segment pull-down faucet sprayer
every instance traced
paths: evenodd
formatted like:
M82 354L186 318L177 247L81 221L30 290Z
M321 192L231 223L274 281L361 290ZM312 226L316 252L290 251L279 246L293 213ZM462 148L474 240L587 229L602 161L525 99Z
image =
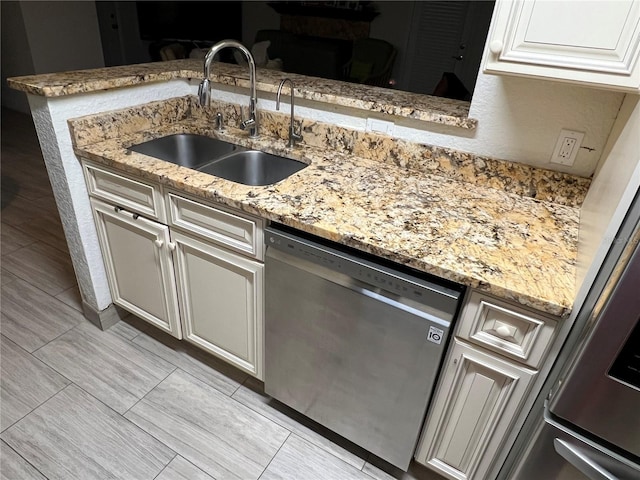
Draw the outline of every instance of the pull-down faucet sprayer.
M205 57L204 66L204 76L199 86L198 94L200 106L205 106L209 105L210 99L210 82L209 77L211 64L216 54L221 50L227 47L232 47L241 51L245 56L247 60L249 68L250 89L249 112L249 117L241 122L241 129L249 129L249 135L252 139L258 137L257 99L256 86L256 75L255 62L251 53L246 47L239 42L234 40L222 40L211 47Z

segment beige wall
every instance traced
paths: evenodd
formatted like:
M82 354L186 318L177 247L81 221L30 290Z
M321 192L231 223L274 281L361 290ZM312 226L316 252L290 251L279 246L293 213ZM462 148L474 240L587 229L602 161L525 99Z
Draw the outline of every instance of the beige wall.
M577 285L590 284L594 273L588 268L593 264L600 265L610 245L614 242L627 240L618 238L616 234L632 200L640 188L640 96L628 94L625 100L606 147L606 151L599 165L581 211Z
M71 70L102 67L104 64L96 11L94 1L6 1L2 0L1 4L1 33L2 106L28 113L29 109L26 97L23 93L8 89L5 81L7 77Z
M103 67L104 63L96 10L94 2L62 1L21 1L20 4L34 67L36 73L47 73L71 70Z

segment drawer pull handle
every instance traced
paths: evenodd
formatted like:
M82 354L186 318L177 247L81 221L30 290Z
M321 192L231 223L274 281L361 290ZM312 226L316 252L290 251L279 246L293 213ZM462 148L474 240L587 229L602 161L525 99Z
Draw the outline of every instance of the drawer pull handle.
M133 214L133 219L136 220L139 218L139 214Z
M495 330L496 335L504 339L509 337L513 337L517 330L515 327L510 327L506 325L502 325L498 326Z
M162 247L164 243L163 240L157 239L154 242L154 243L156 246L156 247L160 248Z
M118 213L119 212L122 210L120 207L116 206L114 207L114 211Z
M489 48L492 53L496 55L500 54L502 52L503 48L503 43L499 40L495 40L490 43Z
M168 242L167 245L169 249L169 250L173 251L177 248L176 247L175 243L171 242Z

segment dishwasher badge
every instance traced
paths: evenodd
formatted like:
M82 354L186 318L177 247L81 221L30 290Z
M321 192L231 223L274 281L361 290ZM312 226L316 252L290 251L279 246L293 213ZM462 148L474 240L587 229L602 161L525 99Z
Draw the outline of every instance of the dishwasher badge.
M433 326L430 326L427 338L430 341L437 344L441 344L444 334L444 330L442 330Z

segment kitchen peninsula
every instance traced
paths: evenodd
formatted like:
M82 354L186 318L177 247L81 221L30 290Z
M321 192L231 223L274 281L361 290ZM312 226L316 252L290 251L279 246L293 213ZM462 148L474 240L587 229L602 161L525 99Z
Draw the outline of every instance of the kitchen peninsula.
M264 69L257 72L259 138L251 138L240 129L255 76L247 77L245 68L218 63L212 64L210 107L202 108L195 94L202 75L202 62L186 60L10 79L10 86L27 93L81 292L85 316L104 330L119 320L118 306L225 362L221 367L250 375L266 401L277 399L365 449L367 454L405 469L412 459L451 480L504 480L533 431L526 426L556 386L554 372L564 360L562 350L597 308L592 293L601 283L603 265L632 238L619 228L640 189L640 69L638 39L640 2L629 0L612 8L608 2L584 2L580 18L559 3L497 1L471 103L291 75L303 142L287 148L289 116L276 110L276 94L285 74ZM305 163L306 167L281 181L265 186L245 186L130 150L131 145L194 134L208 142L228 141L234 149L247 148ZM391 433L397 427L406 443L399 457L342 428L349 423ZM338 270L345 264L319 254L286 243L294 236L315 244L383 267L379 275L366 268ZM408 277L386 277L390 269L418 280L412 285L435 285L444 300L419 303L421 292L403 283ZM567 129L581 139L572 151L557 155ZM221 449L215 446L199 457L206 465ZM349 289L345 277L376 288ZM217 408L200 417L227 421ZM397 411L414 413L407 430ZM313 408L330 413L330 419L314 416ZM246 423L231 433L244 436ZM265 458L251 478L260 477ZM279 392L276 376L287 380ZM164 423L171 415L163 412L157 420ZM206 473L222 478L216 467Z
M312 165L296 176L272 186L252 189L136 154L126 154L125 148L140 141L180 131L213 135L213 122L196 105L193 96L153 102L153 94L147 94L148 105L72 122L76 154L263 216L295 227L534 308L561 317L570 311L575 288L575 265L579 206L589 186L588 179L399 140L376 132L362 132L308 119L304 119L305 145L288 152L278 135L285 133L286 116L262 110L263 136L252 143L239 130L229 129L227 140L287 156L298 157ZM190 60L18 78L9 83L40 101L74 99L78 104L86 94L136 97L136 86L165 88L160 95L168 97L174 83L182 85L175 94L192 93L198 77L197 63ZM330 103L350 104L368 111L374 102L381 112L404 116L403 97L394 92L401 102L399 106L364 98L356 92L343 93L358 86L333 81L340 94L332 94L326 80L304 78L296 79L302 97ZM413 102L410 117L467 127L476 123L465 116L468 103L436 98L437 109L428 103L433 97L419 96L426 102L421 106ZM242 87L247 83L239 69L229 65L216 66L211 80ZM259 70L258 87L261 92L274 92L278 82ZM241 107L223 101L229 123L237 125ZM384 98L390 91L376 88Z
M170 208L172 196L203 208L212 208L257 222L273 221L470 288L442 375L440 400L446 394L455 375L477 376L474 365L483 364L482 374L493 382L494 389L470 394L500 408L478 418L495 432L482 443L466 440L483 472L494 466L515 425L539 372L549 365L558 330L571 311L576 289L576 263L580 207L590 185L590 179L431 145L352 126L346 119L374 115L412 127L416 136L424 125L470 132L479 127L468 115L468 103L367 88L296 76L296 95L304 98L295 118L301 119L304 142L291 149L285 145L289 117L274 110L273 95L282 74L258 70L260 137L252 140L238 128L246 100L247 75L236 66L215 64L211 107L201 108L195 96L199 75L198 62L181 61L11 79L11 86L27 92L65 231L88 318L105 329L116 320L88 193L95 196L93 187L85 184L83 168L158 192L159 212ZM245 186L127 150L132 145L178 133L200 134L304 162L309 166L279 183L262 187ZM432 430L416 458L431 466L429 441L440 443L443 434L465 438L465 430L452 432L447 411L436 400L431 418ZM259 313L252 362L233 364L262 379L260 321ZM215 131L215 114L222 113L227 127L224 133ZM165 213L146 214L162 223ZM448 452L435 454L454 465ZM454 391L453 397L463 399L465 391ZM132 219L146 213L133 210Z

